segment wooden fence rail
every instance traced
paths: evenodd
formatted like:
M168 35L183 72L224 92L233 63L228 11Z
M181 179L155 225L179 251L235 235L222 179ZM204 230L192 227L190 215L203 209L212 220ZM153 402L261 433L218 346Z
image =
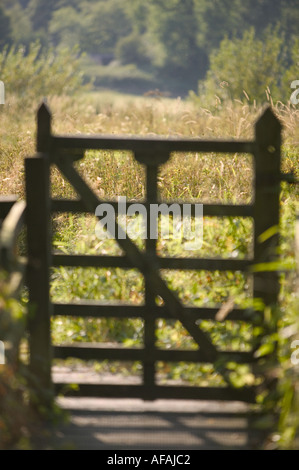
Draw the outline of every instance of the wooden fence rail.
M274 305L278 302L279 284L278 271L267 271L267 264L278 260L279 232L279 210L280 184L282 180L293 182L292 175L281 174L281 125L270 108L266 109L255 124L255 139L246 141L213 141L194 139L115 137L108 136L59 136L51 132L51 113L43 103L38 112L37 155L25 159L26 204L11 198L0 201L0 218L4 218L0 234L0 265L7 270L19 272L20 284L23 278L21 266L26 265L26 284L28 288L30 311L28 322L30 349L30 370L40 382L40 387L56 394L65 388L65 383L53 383L51 372L53 358L65 359L71 357L87 360L140 361L143 367L143 382L139 385L115 385L79 383L77 390L71 389L70 394L86 396L135 397L151 400L158 398L180 398L255 401L257 388L253 386L234 388L227 365L231 361L255 367L258 361L255 352L263 338L262 334L250 351L221 350L198 324L201 319L219 320L219 308L193 307L185 306L161 277L160 269L223 271L243 272L253 278L253 298L260 298L266 307ZM160 257L157 253L157 240L150 238L150 222L148 218L145 251L141 251L128 236L115 238L125 254L121 256L56 254L52 251L51 220L53 214L64 212L93 214L100 203L111 204L117 214L118 204L114 201L101 201L77 171L73 162L84 158L85 150L130 151L146 171L146 198L142 203L149 214L150 204L160 204L158 193L158 172L160 167L167 162L172 152L250 153L253 157L254 175L254 196L251 204L204 204L204 217L247 217L253 221L253 256L245 259L217 258L182 258ZM144 305L118 305L82 300L72 303L52 302L50 296L51 268L60 266L138 269L146 280ZM51 318L59 315L90 318L142 318L144 322L143 346L137 348L111 347L106 344L65 344L53 346L51 340ZM223 378L225 386L213 387L157 385L156 380L156 365L157 361L211 363ZM178 319L198 346L196 350L163 350L156 346L156 322L157 318ZM79 195L78 200L51 198L50 172L52 166L56 166L63 176L68 180ZM263 313L252 308L232 307L223 321L240 321L263 326ZM16 260L13 247L25 217L27 229L27 260ZM164 300L163 306L157 305L155 299L158 295ZM191 203L192 216L195 216L195 204ZM130 207L135 201L127 201L126 208ZM115 234L120 227L115 220Z
M254 364L256 360L254 355L257 345L250 351L223 351L213 344L210 337L195 323L199 319L214 319L218 309L201 307L195 308L185 307L174 292L170 290L160 276L160 269L168 269L241 271L253 275L253 295L263 300L266 306L277 303L279 287L278 272L255 271L255 264L267 263L277 259L278 234L279 214L280 181L285 177L280 173L281 145L281 125L269 107L255 125L255 139L251 141L208 141L197 139L134 138L102 136L62 136L51 134L51 115L46 106L42 105L38 113L37 149L39 154L25 161L28 235L28 284L31 303L36 305L36 313L30 324L31 342L31 367L47 387L51 387L51 365L53 357L60 358L74 357L82 359L140 361L143 366L143 383L139 385L124 385L79 384L79 390L70 393L92 396L106 396L139 397L145 399L166 398L201 398L236 399L254 402L256 390L252 387L233 388L225 364L231 360L242 363ZM117 242L124 252L124 256L90 256L53 254L49 239L51 214L61 212L95 213L96 207L102 202L85 182L73 166L74 162L83 158L86 149L130 151L138 162L144 165L146 170L146 199L143 203L148 210L151 204L158 204L158 171L160 166L167 162L172 152L184 152L249 153L253 155L254 165L254 201L247 205L204 205L204 215L218 217L235 216L250 217L254 223L254 254L252 258L243 260L194 258L163 258L158 256L156 250L156 240L151 239L149 230L145 252L141 252L129 237L117 238ZM143 274L145 281L145 303L141 306L100 304L100 302L52 303L49 294L50 266L80 266L136 268ZM50 338L50 319L52 315L67 315L85 317L138 317L144 319L144 344L142 348L108 347L102 344L78 344L52 346ZM172 387L156 385L156 361L188 361L213 363L226 383L226 387ZM197 343L198 350L186 351L157 349L155 342L156 321L157 317L178 319ZM59 200L50 198L50 169L52 165L56 166L81 197L77 200ZM262 314L251 309L233 308L226 320L240 320L253 323L258 319L262 324ZM164 307L157 306L154 299L158 295L164 299ZM66 386L62 383L55 383L54 388L57 393ZM105 201L113 206L117 210L117 203ZM263 235L272 229L269 237ZM134 201L128 201L128 207Z

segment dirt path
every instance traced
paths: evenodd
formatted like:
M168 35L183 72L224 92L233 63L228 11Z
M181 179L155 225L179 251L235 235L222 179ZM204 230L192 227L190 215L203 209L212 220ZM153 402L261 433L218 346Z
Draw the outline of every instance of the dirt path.
M215 449L256 449L261 443L260 438L251 428L251 418L246 405L239 403L208 402L204 401L158 400L154 402L144 402L138 399L60 398L57 403L71 414L69 424L59 429L59 440L61 445L76 449L152 450Z
M248 405L238 402L232 402L181 400L158 400L151 402L135 399L80 398L68 397L57 397L57 404L68 413L69 417L67 424L61 425L53 431L53 435L43 447L60 449L99 450L192 450L241 449L256 449L261 447L264 435L253 426L256 419ZM88 381L85 370L72 372L63 368L58 368L53 371L54 379L62 379L67 376L69 380L84 379ZM104 374L100 381L105 382L112 379ZM91 373L90 380L95 380Z

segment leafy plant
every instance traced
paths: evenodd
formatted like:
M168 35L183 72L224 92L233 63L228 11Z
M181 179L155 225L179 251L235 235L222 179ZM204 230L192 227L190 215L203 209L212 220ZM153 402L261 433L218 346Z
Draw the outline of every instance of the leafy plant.
M267 102L267 96L271 95L273 100L285 100L285 90L281 90L281 82L285 70L284 55L285 53L283 36L279 35L277 29L268 29L264 34L263 38L260 39L256 37L254 27L249 30L245 31L241 39L236 38L230 39L227 37L222 40L219 48L212 53L210 57L210 67L205 80L199 83L198 98L199 102L217 102L234 100L235 99L243 101L247 99L251 103L257 102L262 103ZM191 95L195 98L194 94Z
M28 50L23 46L5 48L0 54L0 74L1 80L5 83L7 100L10 103L12 95L16 97L22 107L35 106L43 99L54 95L71 94L81 88L83 79L83 74L80 68L80 56L77 47L71 50L65 49L56 50L52 49L44 50L38 41L29 46Z

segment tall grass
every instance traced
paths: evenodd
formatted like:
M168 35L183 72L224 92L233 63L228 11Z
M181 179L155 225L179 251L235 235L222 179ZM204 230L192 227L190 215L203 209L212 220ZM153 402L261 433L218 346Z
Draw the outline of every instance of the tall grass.
M77 97L50 97L48 101L53 114L53 129L55 133L68 134L155 135L209 138L253 138L254 123L262 111L260 107L239 101L226 103L225 107L204 109L194 103L164 98L158 95L136 98L107 92L85 93ZM159 192L162 200L179 199L183 201L249 203L252 198L253 163L250 155L185 154L174 153L168 163L162 167L159 176ZM81 298L140 304L144 298L144 284L142 276L134 270L109 269L55 268L52 272L51 296L54 301L75 301ZM0 111L0 194L15 193L24 198L24 158L35 153L35 115L27 110L21 113L18 101L12 96ZM144 199L145 189L144 168L136 162L130 154L125 152L88 151L82 161L77 162L78 170L102 199L114 199L118 196L139 200ZM246 306L252 292L251 277L236 273L182 272L164 271L162 276L185 305L217 306L233 296L235 304ZM142 320L91 320L58 318L53 323L52 335L54 343L69 341L117 341L126 346L143 344L143 325ZM200 255L245 258L252 253L251 221L240 218L204 218L204 243ZM98 241L94 232L95 220L91 217L61 214L53 219L53 248L61 252L121 254L114 240ZM298 176L299 109L294 106L278 103L272 106L283 126L282 172L293 172ZM298 190L292 185L283 183L281 195L281 253L284 264L294 268L294 222L298 204ZM227 322L225 326L205 321L201 325L211 336L213 342L225 349L248 349L253 339L252 328L243 322ZM221 378L210 365L159 364L158 368L160 380L181 379L202 385L211 384L222 385ZM195 347L192 339L177 321L157 320L157 344L161 347ZM280 328L293 324L296 311L295 294L288 273L282 280L280 304L281 313ZM54 167L51 174L52 194L56 197L77 197L74 191ZM178 241L172 240L157 242L160 256L185 256ZM289 363L289 344L283 343L284 364ZM141 373L137 363L131 367L131 373ZM247 372L242 376L251 384L252 376ZM115 365L113 370L124 370ZM235 382L241 384L238 375ZM296 375L292 383L298 382ZM278 431L282 437L284 431Z

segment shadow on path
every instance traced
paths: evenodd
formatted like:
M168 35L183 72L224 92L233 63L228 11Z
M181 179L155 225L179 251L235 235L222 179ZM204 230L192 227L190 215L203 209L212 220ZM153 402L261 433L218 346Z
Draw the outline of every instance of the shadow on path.
M135 399L117 399L61 398L57 403L69 413L69 422L65 425L61 425L55 432L53 444L55 448L67 449L90 450L207 450L225 449L240 450L256 449L261 446L263 437L261 431L255 431L251 424L255 416L251 413L249 407L241 403L181 401L175 400L158 400L154 402L145 402Z

